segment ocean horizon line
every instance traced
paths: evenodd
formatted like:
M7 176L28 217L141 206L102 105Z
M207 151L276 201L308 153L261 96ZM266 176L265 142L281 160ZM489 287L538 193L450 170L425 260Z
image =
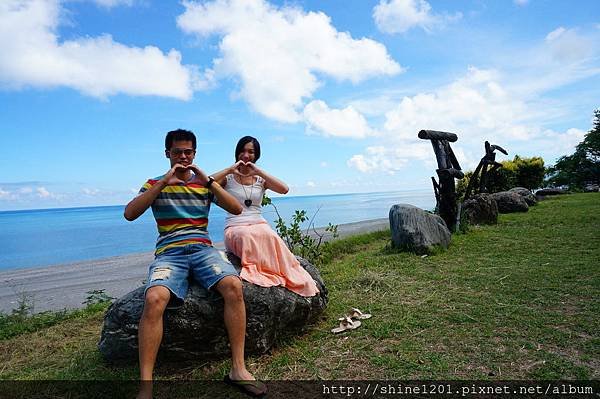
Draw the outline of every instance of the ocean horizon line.
M124 205L102 205L89 207L53 208L0 212L0 239L3 243L3 251L0 255L0 270L33 266L38 267L46 265L67 263L87 259L97 259L129 253L142 252L153 249L157 238L156 223L151 212L146 212L133 222L126 221L123 216ZM310 226L323 227L330 223L338 225L388 217L390 207L396 204L407 203L429 210L435 206L435 199L430 190L405 190L381 192L330 194L306 196L289 196L272 198L277 210L269 206L263 211L263 215L272 228L276 228L277 218L282 217L287 224L299 210L304 210L311 220L302 223L302 229ZM223 241L226 211L218 207L213 207L207 229L213 242Z
M269 198L283 200L299 198L318 197L331 197L349 195L374 194L404 193L421 192L429 190L428 188L418 188L416 189L408 189L384 191L360 192L348 192L344 193L322 194L291 195L275 195L269 196ZM80 209L125 207L127 204L114 204L112 205L98 205L76 206L59 207L37 208L16 209L6 210L0 210L0 214L35 212L57 211L66 210L70 211Z

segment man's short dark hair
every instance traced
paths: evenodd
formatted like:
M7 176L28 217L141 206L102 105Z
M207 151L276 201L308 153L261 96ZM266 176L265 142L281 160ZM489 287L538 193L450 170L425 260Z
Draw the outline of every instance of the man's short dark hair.
M261 152L260 149L260 145L257 139L251 136L243 136L238 142L235 149L235 160L237 163L239 154L243 152L243 148L247 143L251 142L253 143L254 151L254 155L255 157L254 162L258 161L260 157Z
M165 149L169 151L174 141L191 141L193 149L196 149L196 138L195 134L191 131L182 129L176 129L178 130L169 131L166 136L165 141Z

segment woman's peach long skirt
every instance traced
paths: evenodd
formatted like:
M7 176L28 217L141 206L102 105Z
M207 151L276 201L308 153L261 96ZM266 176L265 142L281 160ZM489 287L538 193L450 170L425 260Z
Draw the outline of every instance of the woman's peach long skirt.
M302 296L308 297L316 295L319 291L314 280L290 251L282 240L271 228L267 222L249 225L231 226L225 229L225 247L240 258L242 267L240 275L242 279L263 287L282 286Z

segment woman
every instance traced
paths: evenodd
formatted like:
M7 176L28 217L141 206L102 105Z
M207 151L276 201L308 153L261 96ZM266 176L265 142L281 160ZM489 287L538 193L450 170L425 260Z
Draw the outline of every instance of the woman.
M261 203L265 190L269 189L280 194L285 194L289 191L286 184L257 167L255 163L260 157L260 145L255 137L245 136L239 140L235 150L236 163L213 176L215 180L231 194L238 199L243 206L243 211L240 215L227 214L225 221L225 248L241 259L242 269L240 275L242 279L264 287L282 286L293 292L306 297L315 296L319 291L315 282L290 251L282 240L271 228L262 215Z

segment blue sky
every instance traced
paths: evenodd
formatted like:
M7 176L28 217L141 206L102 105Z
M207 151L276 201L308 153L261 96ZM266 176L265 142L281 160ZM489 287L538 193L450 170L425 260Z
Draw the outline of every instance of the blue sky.
M0 129L4 150L0 159L0 210L125 204L147 178L163 174L169 166L162 152L165 132L178 128L192 129L198 136L197 164L209 173L233 164L233 149L239 137L249 134L260 139L263 153L259 166L289 183L292 195L387 191L429 188L436 165L431 145L416 137L421 128L456 132L460 139L452 146L464 170L473 169L483 154L485 139L506 148L510 156L542 156L550 165L561 155L570 154L591 126L593 110L600 107L600 3L596 0L563 1L559 0L449 0L346 0L269 2L258 0L172 1L130 0L3 0L0 4Z

